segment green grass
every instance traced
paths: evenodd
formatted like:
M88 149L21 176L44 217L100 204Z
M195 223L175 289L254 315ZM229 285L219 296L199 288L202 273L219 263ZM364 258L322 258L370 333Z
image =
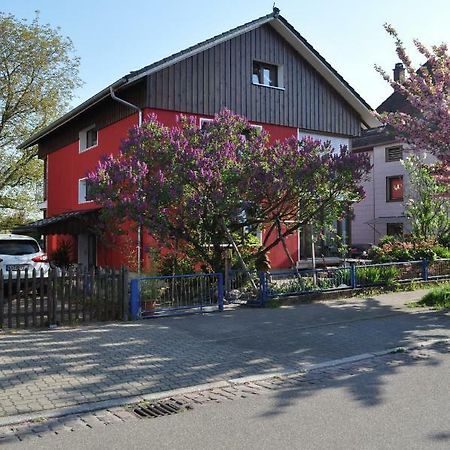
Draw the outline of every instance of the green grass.
M420 300L415 303L415 307L416 306L430 307L438 309L450 309L450 283L435 288L428 293Z

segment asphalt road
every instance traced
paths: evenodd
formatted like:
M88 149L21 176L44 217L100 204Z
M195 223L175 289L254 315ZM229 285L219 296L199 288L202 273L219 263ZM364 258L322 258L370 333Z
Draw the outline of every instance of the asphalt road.
M162 418L137 420L73 432L47 435L41 438L14 444L7 444L4 448L67 449L257 449L445 449L450 448L450 353L447 345L446 351L432 350L421 351L415 360L406 360L400 355L392 355L381 363L367 362L357 370L342 369L332 375L322 374L318 382L304 383L288 383L273 391L268 390L261 394L222 403L211 402L179 414Z

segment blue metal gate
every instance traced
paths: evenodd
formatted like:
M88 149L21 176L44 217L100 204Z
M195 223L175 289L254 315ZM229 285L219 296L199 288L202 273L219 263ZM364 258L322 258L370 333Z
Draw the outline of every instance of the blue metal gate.
M191 312L207 312L216 310L223 311L223 275L219 273L208 274L200 273L199 274L164 276L154 276L131 279L131 300L130 311L131 319L156 317L160 316Z

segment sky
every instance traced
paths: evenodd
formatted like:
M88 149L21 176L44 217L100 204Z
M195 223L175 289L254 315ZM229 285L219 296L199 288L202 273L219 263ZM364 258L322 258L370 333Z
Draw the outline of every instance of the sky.
M165 0L135 0L131 2L111 0L0 0L0 11L12 14L21 19L33 19L36 10L40 11L41 22L48 23L53 27L60 27L62 34L72 39L77 55L81 58L80 73L84 85L76 91L72 106L79 104L124 75L204 40L271 12L274 0L219 1L191 0L187 1ZM423 62L415 50L412 40L417 38L428 46L445 42L450 44L450 5L448 0L377 0L370 2L351 0L296 0L277 0L276 5L281 11L281 15L291 23L374 109L391 93L391 88L374 69L374 63L379 65L390 72L398 60L395 53L394 43L382 27L385 22L391 23L397 30L416 64Z

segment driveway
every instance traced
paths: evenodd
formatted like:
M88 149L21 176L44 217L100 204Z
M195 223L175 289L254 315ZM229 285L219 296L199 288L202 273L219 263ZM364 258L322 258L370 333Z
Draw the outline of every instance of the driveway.
M0 416L30 413L131 396L135 396L229 379L288 369L300 369L315 363L412 344L418 341L450 338L450 314L406 308L405 303L421 296L423 292L417 291L413 293L386 294L372 298L344 300L270 309L240 309L202 316L188 316L75 328L63 328L45 331L28 331L0 334Z

